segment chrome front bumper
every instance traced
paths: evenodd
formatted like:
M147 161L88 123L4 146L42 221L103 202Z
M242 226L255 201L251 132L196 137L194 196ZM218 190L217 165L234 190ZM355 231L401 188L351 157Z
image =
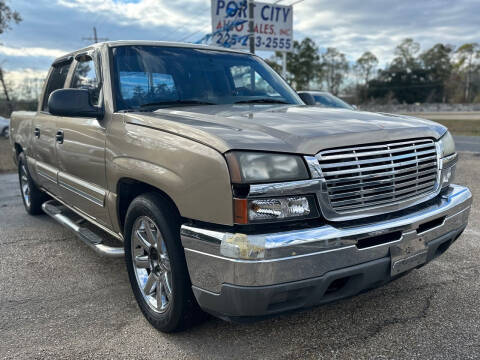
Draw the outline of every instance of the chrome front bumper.
M284 283L317 277L334 270L348 267L390 256L391 247L417 239L425 244L449 232L462 228L467 224L472 200L472 195L468 188L452 184L448 191L423 207L416 207L414 211L374 223L348 226L343 228L326 225L315 228L257 235L235 234L204 229L187 225L181 226L181 237L192 285L196 288L219 294L224 284L243 286L264 286ZM233 244L231 240L239 237L252 243L263 250L262 258L254 260L230 257L235 255L224 246ZM357 241L392 232L401 232L401 237L397 240L369 247L361 248L357 247ZM435 223L439 218L441 222Z

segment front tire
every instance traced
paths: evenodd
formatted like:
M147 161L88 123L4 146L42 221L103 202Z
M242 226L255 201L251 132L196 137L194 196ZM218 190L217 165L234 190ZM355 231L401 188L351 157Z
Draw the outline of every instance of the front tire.
M44 202L48 200L48 196L37 187L33 181L28 170L26 158L23 152L19 154L18 163L18 171L20 186L21 193L24 206L26 211L31 215L38 215L43 213L41 206Z
M125 230L125 257L130 282L137 302L142 312L149 322L158 330L164 332L174 332L190 326L199 313L199 309L192 292L183 250L180 239L180 217L177 210L171 205L167 199L156 193L148 193L135 198L130 205L126 215Z

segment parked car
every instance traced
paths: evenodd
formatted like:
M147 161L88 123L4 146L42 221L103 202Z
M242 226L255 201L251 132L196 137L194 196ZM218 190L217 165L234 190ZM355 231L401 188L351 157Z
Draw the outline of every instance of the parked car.
M328 110L305 105L297 94L259 57L238 51L187 44L139 41L118 41L92 45L54 60L37 112L13 112L10 139L13 157L18 166L20 186L25 210L33 216L43 211L76 233L80 239L103 256L124 256L132 289L141 310L153 327L166 332L185 328L204 311L224 319L240 322L337 300L386 283L430 261L445 252L466 228L472 199L470 189L452 183L457 159L453 138L444 126L427 120L393 117L365 112Z
M7 138L9 137L10 119L5 118L0 116L0 136Z
M314 104L321 107L332 108L338 108L350 110L356 110L356 107L347 103L339 98L328 92L316 91L300 91L298 95L309 94L313 97Z

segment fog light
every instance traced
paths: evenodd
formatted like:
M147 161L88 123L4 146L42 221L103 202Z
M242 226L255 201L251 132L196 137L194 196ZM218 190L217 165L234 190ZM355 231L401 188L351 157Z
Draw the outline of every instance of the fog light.
M220 248L220 253L224 256L232 258L245 259L263 259L265 256L265 237L261 236L249 236L245 234L238 233L236 234L229 234L222 240Z

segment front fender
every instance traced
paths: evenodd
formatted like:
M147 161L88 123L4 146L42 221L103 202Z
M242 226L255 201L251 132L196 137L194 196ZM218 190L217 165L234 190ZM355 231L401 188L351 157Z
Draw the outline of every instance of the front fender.
M110 191L115 192L119 181L123 178L129 178L146 183L166 193L174 202L183 217L206 222L228 225L233 225L232 192L227 164L222 154L207 146L186 138L140 126L125 124L125 138L115 137L110 138L107 152L111 157L107 156L107 175Z

